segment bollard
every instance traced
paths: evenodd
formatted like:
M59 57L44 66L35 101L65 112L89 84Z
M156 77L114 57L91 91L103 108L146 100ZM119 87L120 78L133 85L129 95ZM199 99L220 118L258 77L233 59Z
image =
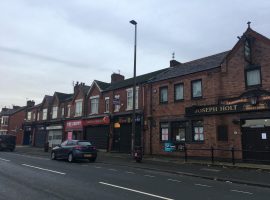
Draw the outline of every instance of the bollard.
M184 146L185 159L185 162L187 162L187 148L188 147Z
M235 157L234 153L235 153L234 147L231 148L232 158L232 164L235 165Z
M211 157L212 165L214 162L214 149L212 145L211 147Z

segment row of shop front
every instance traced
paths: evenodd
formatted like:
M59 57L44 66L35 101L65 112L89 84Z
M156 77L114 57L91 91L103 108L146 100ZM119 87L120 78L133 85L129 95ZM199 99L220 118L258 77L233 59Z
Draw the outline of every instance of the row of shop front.
M49 143L49 147L51 148L57 145L61 144L61 142L67 139L84 140L88 140L99 149L110 150L120 152L130 152L131 146L132 118L130 114L126 115L116 116L112 117L108 115L94 118L82 119L75 119L64 121L58 121L42 123L30 123L25 123L24 130L24 134L23 145L32 145L38 147L43 147L47 143ZM141 131L142 127L141 122L142 115L137 115L136 120L136 143L134 144L140 145L141 137Z

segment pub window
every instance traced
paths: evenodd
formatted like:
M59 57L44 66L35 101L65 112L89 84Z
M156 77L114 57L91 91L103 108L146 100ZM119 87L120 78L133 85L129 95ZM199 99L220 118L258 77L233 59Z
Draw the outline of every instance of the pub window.
M256 86L261 85L261 71L260 67L253 67L245 70L246 82L246 86L248 87L252 86Z
M175 101L179 101L184 99L184 89L183 91L184 85L182 84L176 84L174 87L174 99Z
M195 80L193 81L192 82L192 92L191 90L192 94L192 98L201 98L202 96L202 80Z
M228 141L228 126L226 125L219 125L217 128L217 137L218 141Z
M168 103L168 87L166 86L164 87L162 87L159 89L160 93L160 102L161 104Z
M172 124L172 141L177 142L185 142L186 138L185 133L186 132L185 129L185 123L175 122L173 123Z
M169 124L167 123L160 123L160 139L163 143L164 142L169 140Z
M196 142L200 142L204 141L204 132L203 121L193 121L192 125L193 127L193 141Z

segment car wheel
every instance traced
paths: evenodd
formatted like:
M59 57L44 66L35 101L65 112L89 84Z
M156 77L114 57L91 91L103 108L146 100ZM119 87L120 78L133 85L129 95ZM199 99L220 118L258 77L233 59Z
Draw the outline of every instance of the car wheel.
M74 161L73 154L71 153L69 153L68 158L68 162L73 162Z
M56 157L55 152L52 152L51 154L51 158L52 160L56 160Z
M96 157L92 157L94 158L89 158L89 162L95 162L96 161Z

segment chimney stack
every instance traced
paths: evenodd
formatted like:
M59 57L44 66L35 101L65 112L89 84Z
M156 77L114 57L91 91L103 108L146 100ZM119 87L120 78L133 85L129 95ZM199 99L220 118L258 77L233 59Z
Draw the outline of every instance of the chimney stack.
M123 75L115 73L114 72L111 76L111 83L114 83L125 80L125 77Z
M33 107L35 105L35 101L31 100L28 100L26 106L29 107Z

